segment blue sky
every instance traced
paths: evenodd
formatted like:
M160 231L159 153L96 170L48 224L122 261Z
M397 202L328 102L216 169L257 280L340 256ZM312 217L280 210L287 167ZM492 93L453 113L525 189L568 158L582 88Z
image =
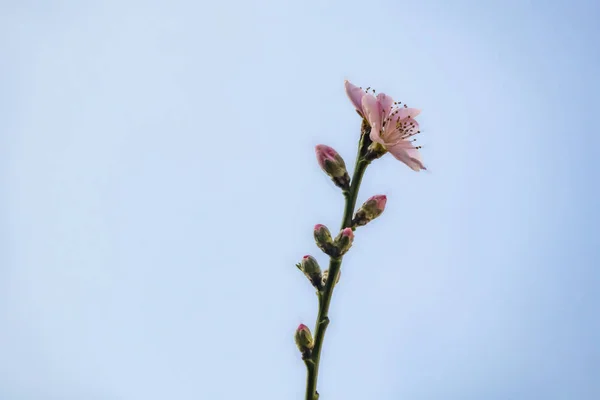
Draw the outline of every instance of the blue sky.
M313 148L319 142L333 146L353 165L360 121L343 92L343 79L379 89L421 110L423 156L430 172L417 174L388 156L369 166L359 201L381 192L389 197L384 215L358 232L334 297L322 363L319 390L323 399L596 399L600 397L599 244L597 111L600 105L599 5L591 1L372 1L141 2L132 1L2 1L0 16L0 398L9 400L84 399L302 399L305 371L291 337L298 322L314 325L317 298L293 265L307 252L326 262L312 241L313 224L339 225L343 199L315 163Z

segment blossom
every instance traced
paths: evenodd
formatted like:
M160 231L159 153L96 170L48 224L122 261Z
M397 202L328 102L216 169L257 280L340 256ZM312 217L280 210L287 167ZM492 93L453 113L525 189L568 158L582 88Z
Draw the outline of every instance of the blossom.
M419 133L419 124L414 118L420 114L420 110L415 108L399 107L399 103L393 101L391 97L381 92L376 96L366 93L362 100L362 104L365 116L371 127L370 139L374 142L383 145L395 158L404 163L415 171L426 169L423 164L418 148L414 146L412 137Z
M420 133L418 123L414 118L421 113L419 109L402 106L400 102L394 102L393 98L383 93L375 95L369 92L369 88L363 89L354 85L348 81L344 81L346 92L357 111L371 126L370 138L373 142L382 146L397 159L405 164L415 171L426 170L419 151L420 147L414 145L414 136Z

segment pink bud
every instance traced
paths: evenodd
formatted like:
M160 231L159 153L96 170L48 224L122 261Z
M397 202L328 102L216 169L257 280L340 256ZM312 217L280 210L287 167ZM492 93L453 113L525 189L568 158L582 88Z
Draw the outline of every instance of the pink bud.
M314 285L318 288L321 278L321 270L319 265L316 259L309 255L305 255L302 260L299 267L300 269Z
M304 358L310 355L310 351L314 346L314 341L311 333L309 328L303 324L300 324L296 330L294 337L297 346L302 354Z
M314 228L314 236L317 246L325 253L331 256L336 247L333 244L333 240L330 232L326 226L321 224L317 224Z
M326 169L326 161L335 162L338 157L340 157L338 153L332 148L326 145L320 144L315 147L316 156L320 167L324 170Z
M386 206L387 198L385 195L376 195L369 198L357 211L354 217L352 222L354 227L361 226L365 225L382 214Z
M367 202L372 201L373 201L376 208L382 212L384 211L386 205L387 199L386 195L375 195L368 199Z
M350 248L354 239L354 234L352 228L348 227L343 229L335 239L334 244L337 250L338 256L344 255Z
M352 228L349 227L342 230L342 236L350 239L351 241L354 237L354 234Z
M332 148L328 146L320 144L315 147L317 159L319 165L333 181L336 185L344 190L348 190L350 181L350 178L346 169L345 163L341 156Z

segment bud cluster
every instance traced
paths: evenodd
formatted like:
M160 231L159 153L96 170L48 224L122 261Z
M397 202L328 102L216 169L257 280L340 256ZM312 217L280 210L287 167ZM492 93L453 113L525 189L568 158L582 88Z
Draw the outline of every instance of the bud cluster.
M321 224L316 224L314 230L314 236L317 246L326 254L332 257L337 258L345 254L351 247L354 237L353 229L348 227L342 230L335 239L332 239L330 232L327 227Z

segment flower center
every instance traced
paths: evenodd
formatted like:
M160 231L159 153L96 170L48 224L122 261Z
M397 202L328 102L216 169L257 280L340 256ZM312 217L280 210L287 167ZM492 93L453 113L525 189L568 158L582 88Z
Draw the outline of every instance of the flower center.
M407 104L402 104L402 102L397 101L385 109L382 107L381 113L382 113L381 119L383 122L380 131L380 137L388 139L393 139L392 143L388 144L388 146L396 145L402 141L411 142L415 142L417 138L411 138L421 132L418 129L418 125L413 117L409 116L401 120L396 117L401 110L401 106L405 109L408 108ZM367 94L376 94L376 90L370 87L365 88L359 87ZM392 129L387 125L395 123L395 127ZM417 146L413 149L421 149L423 146Z
M395 140L389 145L392 146L404 141L415 142L416 138L410 139L421 132L418 129L418 125L414 119L410 116L400 119L398 116L401 110L400 106L402 102L394 102L387 114L384 110L382 129L380 131L381 136L391 140L391 138ZM396 124L392 129L389 124ZM408 106L404 103L403 108L408 108ZM421 145L415 148L420 149Z

